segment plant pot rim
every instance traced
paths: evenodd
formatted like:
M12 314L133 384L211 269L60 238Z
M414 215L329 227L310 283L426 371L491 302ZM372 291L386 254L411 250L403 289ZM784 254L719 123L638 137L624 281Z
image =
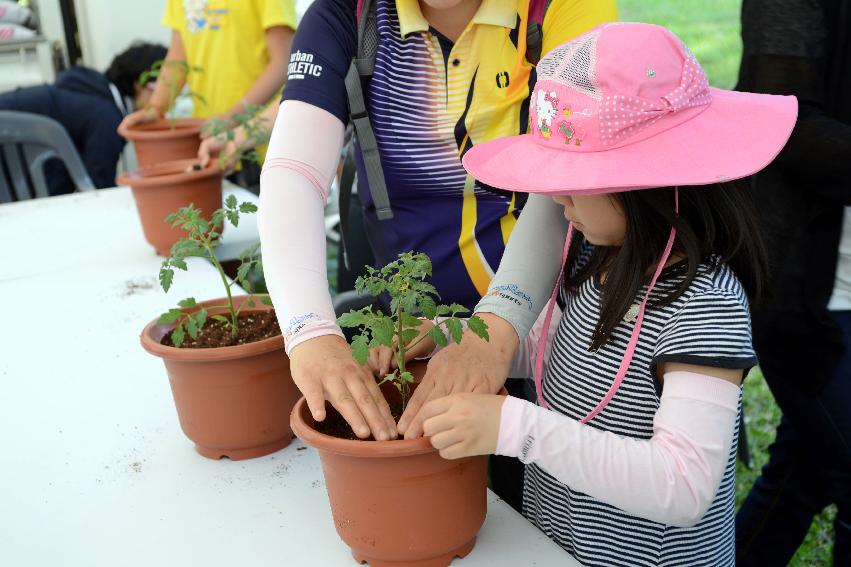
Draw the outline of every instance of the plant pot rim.
M199 136L204 123L203 119L189 118L184 118L176 119L172 128L172 120L164 118L160 118L149 123L127 127L129 126L120 125L118 129L118 134L127 140L134 141L140 140L145 141L156 141L191 136Z
M211 160L206 167L198 170L189 169L194 165L199 163L197 159L183 159L147 165L122 174L117 179L117 184L139 188L158 188L186 182L190 180L198 180L216 176L221 177L222 172L218 167L217 160Z
M339 455L364 458L393 458L438 453L432 446L428 438L422 437L411 439L400 439L385 441L344 439L324 434L318 431L304 419L304 414L311 415L303 395L293 408L290 421L292 430L298 438L308 445L322 451Z
M175 324L161 324L158 317L145 326L140 336L142 347L150 354L168 360L182 362L212 362L245 358L279 350L283 353L284 349L284 343L283 334L253 342L240 345L210 348L180 348L162 344L154 338L153 331L157 330L163 335L174 328ZM272 306L267 306L258 301L267 294L254 294L254 298L258 299L256 307L245 307L241 313L261 312L272 310ZM212 305L220 305L227 302L226 296L216 299L206 300L198 303L199 306L208 307ZM244 301L248 295L234 296L235 301Z

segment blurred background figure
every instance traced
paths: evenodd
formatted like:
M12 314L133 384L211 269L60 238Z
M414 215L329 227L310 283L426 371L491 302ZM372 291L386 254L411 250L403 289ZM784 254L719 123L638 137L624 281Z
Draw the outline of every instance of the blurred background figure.
M166 50L164 46L147 43L136 43L115 57L107 70L102 73L84 66L74 66L60 73L54 83L20 88L0 94L0 110L22 111L46 116L55 120L64 126L80 155L92 181L99 188L115 186L117 163L126 143L116 132L117 126L126 115L146 105L153 91L153 84L139 84L138 78L154 61L165 58ZM73 192L73 186L62 164L55 162L46 164L46 175L51 196Z
M772 301L754 308L754 343L762 372L783 414L765 468L741 506L737 519L738 566L779 566L789 564L807 534L815 516L831 504L835 504L833 565L851 566L851 34L851 3L846 0L744 0L742 8L743 58L737 88L746 91L797 96L800 107L798 121L789 142L773 164L752 179L769 251L772 273Z

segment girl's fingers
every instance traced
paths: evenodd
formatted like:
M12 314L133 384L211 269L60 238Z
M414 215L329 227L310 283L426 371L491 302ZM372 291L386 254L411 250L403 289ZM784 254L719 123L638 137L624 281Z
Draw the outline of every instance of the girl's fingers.
M445 413L449 410L452 404L452 399L446 396L426 402L423 406L419 413L419 416L423 422L429 419Z
M462 435L456 430L452 429L437 434L437 435L430 437L430 441L433 447L438 450L441 451L460 443L464 440Z

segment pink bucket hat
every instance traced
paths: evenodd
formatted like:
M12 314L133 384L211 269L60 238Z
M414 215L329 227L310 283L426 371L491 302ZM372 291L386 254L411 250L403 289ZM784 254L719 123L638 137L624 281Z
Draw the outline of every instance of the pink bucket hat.
M530 134L508 137L476 145L464 155L463 163L468 172L477 179L496 188L533 193L556 194L594 194L654 187L704 185L748 176L767 166L785 145L798 116L796 97L733 92L710 87L701 66L685 44L671 31L656 25L636 23L606 23L550 51L537 66L538 79L530 103Z

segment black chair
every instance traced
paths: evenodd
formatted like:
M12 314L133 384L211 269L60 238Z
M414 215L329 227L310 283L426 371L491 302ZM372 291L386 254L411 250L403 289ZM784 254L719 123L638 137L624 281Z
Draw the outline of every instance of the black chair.
M64 127L53 119L36 114L13 111L0 111L0 203L6 203L50 196L45 176L44 165L48 160L57 159L62 161L77 191L89 191L95 188L74 145Z

